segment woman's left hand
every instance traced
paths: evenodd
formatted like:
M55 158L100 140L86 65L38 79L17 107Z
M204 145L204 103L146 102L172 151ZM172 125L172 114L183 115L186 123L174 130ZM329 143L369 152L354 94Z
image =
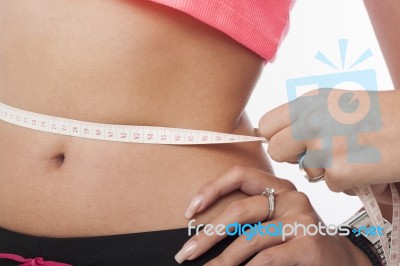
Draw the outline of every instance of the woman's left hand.
M275 177L258 169L247 167L234 167L231 171L203 186L199 191L197 195L202 198L199 205L195 199L184 215L189 219L196 213L204 210L221 196L237 189L249 195L250 197L233 202L216 218L208 224L215 226L220 224L227 225L232 223L247 224L256 224L260 221L266 221L269 212L268 199L261 194L265 187L275 188L275 209L271 221L261 222L264 227L270 226L287 225L301 224L307 226L312 224L317 225L321 221L311 205L306 195L296 191L294 187L289 181ZM238 265L251 258L247 265L328 265L371 265L367 257L345 237L318 234L314 236L304 235L300 229L297 235L288 234L284 241L281 235L274 236L257 233L250 239L244 234L240 236L229 245L219 256L208 262L207 266L219 266ZM186 260L194 260L228 235L206 235L203 229L199 234L192 237L174 257L180 263Z
M398 120L400 116L400 91L384 91L376 92L339 90L335 89L320 89L309 92L293 101L278 107L264 115L259 124L260 134L269 140L268 152L275 161L282 162L297 163L300 156L305 153L303 162L309 176L316 177L325 172L325 180L328 186L332 191L341 192L352 188L375 184L381 184L373 189L383 192L388 183L399 182L400 170L399 158L400 142L400 124Z

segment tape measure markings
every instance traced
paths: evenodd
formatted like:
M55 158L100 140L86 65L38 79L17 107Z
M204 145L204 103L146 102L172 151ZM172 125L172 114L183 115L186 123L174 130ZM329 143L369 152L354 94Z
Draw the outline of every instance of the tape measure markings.
M267 143L266 139L262 137L258 137L223 133L210 131L196 130L176 128L143 126L104 124L76 120L45 115L22 110L0 103L0 120L27 128L41 131L70 136L90 139L123 142L154 144L188 145L209 144L216 144L259 141ZM380 235L379 236L386 260L387 265L399 265L400 259L399 245L400 237L400 196L396 186L390 183L393 201L393 217L392 226L391 243L389 243L389 239L386 234ZM371 187L355 188L354 190L362 202L371 219L374 226L385 228L382 214Z
M400 220L400 199L398 190L395 184L391 183L390 186L392 194L393 206L392 228L391 237L390 241L385 232L383 235L378 235L383 249L386 260L385 264L390 266L399 265L400 261L399 250L399 244L400 232L399 228ZM383 217L378 204L372 190L370 186L365 186L367 187L353 189L362 202L374 226L378 227L385 228L384 223Z
M19 109L0 103L0 119L9 123L36 130L58 134L77 137L100 140L152 144L194 145L203 144L216 144L246 142L250 142L257 141L266 142L266 138L250 136L231 134L209 131L162 127L123 125L105 124L88 122L39 114Z

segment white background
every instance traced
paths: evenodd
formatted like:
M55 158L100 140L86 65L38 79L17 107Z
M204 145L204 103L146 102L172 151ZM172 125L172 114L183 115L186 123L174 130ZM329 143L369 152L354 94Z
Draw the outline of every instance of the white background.
M296 2L292 10L290 26L287 36L284 38L274 62L266 66L246 109L255 127L264 113L288 101L286 89L286 79L335 73L346 71L346 66L342 71L338 43L338 39L348 39L347 66L349 66L369 47L372 51L374 56L351 70L376 69L379 89L385 90L394 88L390 78L365 8L361 0L301 0ZM277 176L289 179L297 186L298 190L305 192L310 198L315 208L323 220L328 224L337 224L344 221L362 207L358 198L332 192L328 190L325 183L309 184L300 173L297 165L273 162L274 171ZM324 53L340 70L335 70L314 59L318 50Z

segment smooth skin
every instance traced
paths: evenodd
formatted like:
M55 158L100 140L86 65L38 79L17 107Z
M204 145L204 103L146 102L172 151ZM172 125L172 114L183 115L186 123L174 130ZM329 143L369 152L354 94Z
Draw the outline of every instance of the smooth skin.
M243 109L264 66L263 59L224 34L184 13L146 0L37 0L0 0L0 101L11 106L43 114L100 123L160 126L209 130L254 136L254 130ZM182 215L191 196L203 185L238 163L271 171L267 157L260 143L194 146L150 145L99 141L52 134L27 129L0 121L0 227L30 235L58 237L99 236L187 227L187 221ZM246 196L236 191L224 197L198 218L202 222L210 221L232 201Z

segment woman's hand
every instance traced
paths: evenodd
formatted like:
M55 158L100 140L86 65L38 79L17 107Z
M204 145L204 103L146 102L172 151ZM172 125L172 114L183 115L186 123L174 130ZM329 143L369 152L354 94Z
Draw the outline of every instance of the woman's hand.
M217 217L210 224L215 225L221 224L226 225L231 223L248 224L256 224L260 221L263 226L276 225L280 222L284 225L297 223L305 225L316 224L321 221L311 205L306 195L296 191L294 186L287 180L280 179L258 169L246 167L236 167L222 176L212 181L201 188L189 207L185 214L189 220L193 215L204 210L221 196L238 189L250 196L232 203ZM240 236L217 257L206 264L207 266L218 265L238 265L251 257L247 265L348 265L370 265L368 258L345 237L333 236L326 235L304 236L300 229L297 236L287 234L284 242L281 235L273 236L256 234L250 239L245 235ZM208 236L202 231L197 235L193 236L178 253L175 258L180 263L186 260L192 260L204 253L225 237L230 237L225 234L221 236L217 235ZM261 194L267 186L275 189L275 209L272 220L265 222L269 212L268 198Z
M399 136L400 132L400 91L386 91L376 92L321 89L312 91L287 104L278 107L264 115L259 124L259 128L261 135L269 140L268 152L275 161L297 163L300 155L305 152L304 165L309 175L315 178L325 171L325 179L328 186L333 191L340 192L356 187L374 184L385 184L400 181L400 165L399 160L400 140ZM384 185L374 189L384 191L386 186Z

